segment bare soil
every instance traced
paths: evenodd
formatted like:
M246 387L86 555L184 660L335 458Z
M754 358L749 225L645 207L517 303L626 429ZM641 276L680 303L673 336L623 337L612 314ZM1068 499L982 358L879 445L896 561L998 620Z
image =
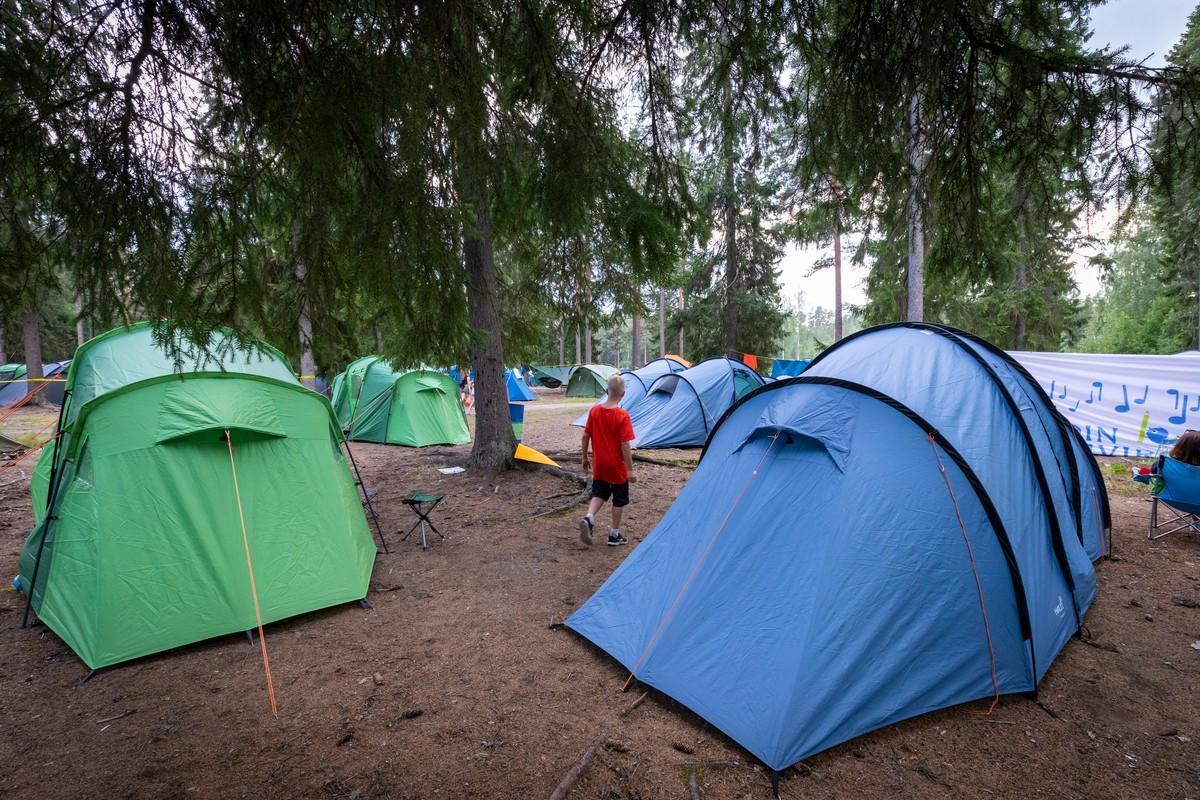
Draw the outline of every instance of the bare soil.
M518 471L492 479L474 473L442 477L436 468L463 462L467 448L410 449L359 444L353 446L376 500L392 552L377 559L367 611L353 604L303 616L266 629L281 716L270 715L258 651L237 634L122 665L81 684L87 668L44 626L18 630L24 597L11 590L0 592L0 792L3 798L216 797L291 798L545 798L598 733L608 733L608 743L570 794L572 798L686 798L692 771L705 798L769 798L768 777L745 752L686 709L654 692L625 716L642 689L621 693L627 676L614 661L557 623L583 602L632 548L584 547L577 539L578 509L543 519L532 515L570 501L575 483L543 472ZM1005 697L990 718L977 715L986 703L929 714L852 740L784 773L785 798L1197 798L1200 794L1200 654L1192 645L1200 636L1200 537L1177 535L1155 543L1146 541L1147 495L1129 490L1119 468L1110 469L1116 558L1099 562L1099 596L1086 621L1092 640L1070 642L1042 682L1038 704L1022 697ZM0 472L0 572L6 586L31 523L28 460ZM640 464L625 528L637 542L659 520L690 473L686 468ZM558 402L529 409L526 444L555 454L578 449L578 430L567 426L588 404ZM416 488L447 495L433 517L448 538L423 553L413 540L398 542L414 518L400 500ZM695 459L695 451L654 455Z

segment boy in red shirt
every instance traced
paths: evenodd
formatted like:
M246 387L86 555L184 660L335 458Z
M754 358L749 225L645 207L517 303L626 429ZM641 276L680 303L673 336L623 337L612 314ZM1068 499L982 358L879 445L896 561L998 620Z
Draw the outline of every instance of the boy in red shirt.
M590 409L582 437L582 468L586 472L593 468L588 452L590 442L594 455L594 466L591 496L588 513L580 522L580 537L585 544L591 545L593 540L594 517L606 500L612 499L612 525L607 542L609 546L625 545L628 540L621 535L620 526L623 510L629 501L629 483L637 481L632 474L632 459L630 442L635 438L629 413L618 406L625 392L624 378L616 373L608 379L606 400Z

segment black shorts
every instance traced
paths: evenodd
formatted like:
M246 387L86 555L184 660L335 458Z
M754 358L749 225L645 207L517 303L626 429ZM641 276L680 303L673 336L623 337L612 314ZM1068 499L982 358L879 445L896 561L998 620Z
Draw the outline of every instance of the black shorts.
M598 479L593 479L591 493L591 497L607 501L611 496L613 507L623 507L629 504L629 485L627 481L620 484L614 484Z

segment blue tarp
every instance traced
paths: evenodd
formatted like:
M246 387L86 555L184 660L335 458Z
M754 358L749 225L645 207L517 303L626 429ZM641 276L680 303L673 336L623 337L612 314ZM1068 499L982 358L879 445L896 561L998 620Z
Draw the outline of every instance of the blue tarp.
M675 372L680 372L685 369L684 365L673 359L663 358L658 358L635 370L623 369L621 373L625 380L626 392L619 405L623 409L629 410L645 396L649 388L658 377ZM590 409L571 423L577 427L584 427ZM604 403L608 397L606 393L597 403Z
M811 361L807 359L794 360L774 358L772 364L771 377L775 378L796 376L801 374Z
M525 383L521 376L519 368L515 368L506 370L506 380L509 402L523 402L534 401L538 399L536 394Z
M701 446L722 415L740 397L764 383L764 379L743 363L727 358L720 357L705 360L686 370L662 375L651 384L645 396L628 408L633 424L635 436L633 446L639 448L655 448Z
M954 704L993 696L993 666L999 693L1031 692L1079 625L1095 594L1095 573L1074 521L1093 528L1083 539L1099 539L1104 497L1092 497L1096 474L1087 463L1070 464L1084 454L1050 412L1049 400L991 345L935 325L887 326L846 340L813 362L802 377L772 383L748 395L724 416L709 440L701 463L659 525L566 624L612 655L641 680L694 710L775 770L881 726Z

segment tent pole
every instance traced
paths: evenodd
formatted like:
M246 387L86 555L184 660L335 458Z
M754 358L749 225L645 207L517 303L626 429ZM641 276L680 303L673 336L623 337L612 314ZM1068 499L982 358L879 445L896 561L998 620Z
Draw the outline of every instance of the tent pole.
M49 478L49 489L46 506L46 515L42 538L39 543L20 628L27 627L41 562L46 542L51 530L52 522L58 518L54 511L57 498L61 442L63 420L71 400L71 391L68 387L64 392L64 397L54 438L55 450ZM65 454L61 460L65 463Z
M780 775L779 771L772 769L769 776L772 789L772 797L776 800L780 800Z
M378 517L372 503L362 478L359 468L351 450L348 439L343 436L343 444L355 474L356 482L361 492L365 505L366 505L385 555L390 552L382 533Z

